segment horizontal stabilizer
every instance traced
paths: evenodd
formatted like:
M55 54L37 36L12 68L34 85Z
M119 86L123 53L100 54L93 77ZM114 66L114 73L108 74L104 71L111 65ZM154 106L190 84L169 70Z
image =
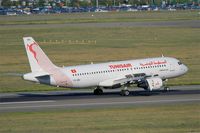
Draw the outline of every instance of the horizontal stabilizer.
M36 72L38 73L33 73L34 76L37 77L45 76L49 76L51 74L44 72Z
M31 72L33 73L28 73L23 75L23 78L26 79L25 77L31 77L36 78L44 76L50 76L50 74L45 72Z

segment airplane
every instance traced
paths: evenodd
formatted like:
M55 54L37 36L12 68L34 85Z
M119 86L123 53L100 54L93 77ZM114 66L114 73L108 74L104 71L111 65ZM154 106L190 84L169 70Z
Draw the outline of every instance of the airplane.
M120 92L121 96L127 96L131 93L128 88L130 85L134 84L143 89L149 92L160 89L164 86L164 90L169 90L169 88L163 84L169 79L178 77L187 73L188 67L179 60L175 58L169 57L160 57L141 59L120 61L116 61L103 63L82 65L75 66L59 67L53 64L37 43L32 37L23 37L24 43L30 66L32 72L27 73L22 76L24 80L26 80L38 83L43 84L59 87L72 88L94 88L94 94L99 95L103 94L103 89L109 89L122 88Z

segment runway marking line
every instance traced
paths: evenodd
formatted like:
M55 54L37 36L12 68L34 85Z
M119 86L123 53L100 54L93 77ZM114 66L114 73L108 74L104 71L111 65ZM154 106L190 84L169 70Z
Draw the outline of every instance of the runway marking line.
M29 101L15 102L4 102L0 103L0 105L4 105L13 104L21 104L34 103L43 103L56 102L53 100L47 100L45 101Z
M177 100L160 100L144 101L140 101L124 102L112 102L104 103L106 102L100 103L91 103L75 104L62 104L58 105L60 104L52 105L41 105L25 106L21 106L5 107L1 107L0 110L3 109L15 109L19 108L17 109L24 108L34 108L47 107L45 108L52 107L62 107L67 106L65 107L76 106L88 106L103 105L110 105L125 104L131 104L142 103L140 104L145 103L155 103L170 102L187 102L196 101L200 101L200 99L181 99ZM57 101L53 101L49 100L51 101L41 101L42 102L55 102ZM32 101L36 103L39 102L41 102L39 101Z

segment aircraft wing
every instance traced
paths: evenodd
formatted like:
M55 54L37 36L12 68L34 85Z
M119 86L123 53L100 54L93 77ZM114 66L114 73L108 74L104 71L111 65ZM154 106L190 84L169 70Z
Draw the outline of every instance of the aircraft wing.
M106 87L111 87L117 85L131 84L136 82L140 79L144 78L147 76L143 73L140 73L136 74L130 74L126 75L116 78L103 81L99 83L99 86Z

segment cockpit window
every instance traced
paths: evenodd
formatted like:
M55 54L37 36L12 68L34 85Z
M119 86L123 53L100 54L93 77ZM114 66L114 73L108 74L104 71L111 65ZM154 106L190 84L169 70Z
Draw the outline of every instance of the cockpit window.
M179 61L178 64L181 65L182 65L182 62Z

